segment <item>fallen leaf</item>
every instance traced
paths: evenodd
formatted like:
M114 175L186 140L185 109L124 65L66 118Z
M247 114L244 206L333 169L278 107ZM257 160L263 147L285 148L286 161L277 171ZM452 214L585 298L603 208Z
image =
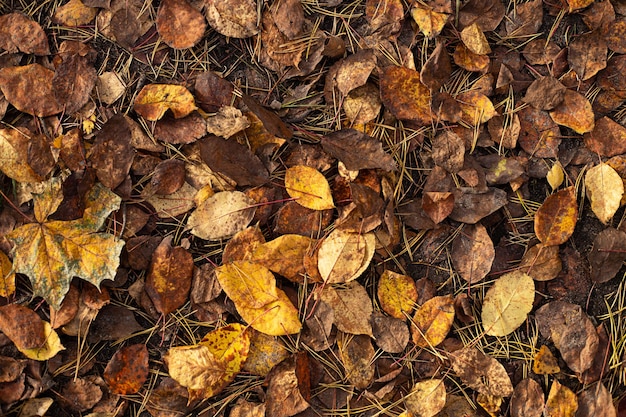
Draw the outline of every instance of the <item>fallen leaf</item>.
M451 329L455 314L454 305L454 300L452 296L436 296L425 302L422 306L418 308L411 322L412 340L419 347L425 348L428 347L435 347L443 342Z
M81 0L70 0L70 1L56 9L52 18L54 22L62 26L75 27L87 25L95 18L98 10L95 8L85 6Z
M388 171L395 171L397 168L397 164L391 156L383 150L382 143L366 134L353 129L343 129L338 131L332 132L322 137L321 143L323 148L327 153L343 162L347 169L354 171L364 169L373 169L378 168Z
M434 10L431 7L425 6L420 3L415 3L411 9L411 16L418 26L421 32L428 38L433 38L439 35L443 29L450 15L446 13L441 13Z
M0 131L0 170L7 176L19 182L30 183L37 183L42 180L41 176L35 172L28 162L29 145L31 141L32 134L24 128L6 129L2 128Z
M235 1L227 0L207 0L206 3L205 15L210 26L222 35L235 38L248 38L258 33L257 23L258 19L257 6L255 1L251 0L239 0Z
M607 44L599 31L594 31L579 35L569 42L568 49L568 61L570 68L576 72L578 78L583 81L590 79L607 66L607 52L608 54Z
M484 73L488 71L491 62L488 55L478 55L469 50L463 43L459 43L455 48L453 55L453 60L455 64L464 69L471 72L475 72Z
M175 118L181 118L188 115L197 108L195 104L194 98L191 94L184 86L168 84L150 84L143 87L135 98L133 106L135 111L146 120L151 121L156 121L162 118L167 110L171 110Z
M471 0L464 4L459 13L458 19L460 28L464 28L474 23L475 23L484 31L494 31L498 26L504 17L506 11L505 6L501 1L495 0Z
M579 93L568 89L565 92L563 101L549 113L554 122L562 126L569 127L577 133L581 134L592 131L594 127L594 122L595 118L591 104L587 98Z
M192 234L202 239L209 240L217 240L229 237L248 226L254 215L255 210L253 201L243 193L239 191L222 191L215 194L204 201L189 217L187 221L187 229L190 229Z
M487 394L478 393L476 397L476 401L490 416L494 417L498 417L500 414L503 398L500 396L495 396Z
M153 253L150 268L148 272L144 289L149 296L155 307L159 313L165 316L182 306L188 299L193 273L194 265L192 255L186 250L180 246L172 247L173 236L169 236L163 239Z
M537 281L548 281L556 278L562 269L562 264L559 253L559 247L555 245L550 246L540 243L528 249L521 261L519 266L519 270L527 274Z
M472 52L478 55L486 55L491 53L491 49L487 40L483 32L478 24L474 22L463 29L460 34L461 39L465 46Z
M548 396L544 412L544 417L574 417L578 408L578 401L575 393L565 386L561 385L558 380L555 379L552 384Z
M505 27L507 35L512 38L524 38L536 34L540 29L543 18L543 3L539 0L533 0L516 6L508 15L505 21Z
M503 207L508 202L506 192L498 188L488 188L487 191L478 193L470 192L465 193L459 190L454 190L454 210L450 213L449 218L456 221L469 224L474 224Z
M149 375L148 351L146 345L142 343L127 346L117 351L108 362L103 374L103 377L112 392L119 395L126 395L138 393Z
M407 409L416 416L425 417L432 417L438 414L444 407L446 403L446 389L442 379L431 379L417 382L406 396L405 401Z
M183 49L190 48L197 44L203 37L206 27L206 23L200 11L195 8L185 0L165 0L160 3L155 20L157 29L160 35L166 44L175 49Z
M569 7L568 8L569 13L572 13L581 9L585 8L593 3L593 0L566 0ZM545 416L548 417L553 417L551 416Z
M113 190L121 184L127 177L129 173L134 159L135 153L130 140L132 134L130 126L125 118L123 114L117 114L108 120L97 133L89 158L98 178L104 185Z
M585 188L587 196L591 203L592 210L598 219L606 225L610 222L620 205L621 200L624 193L624 185L620 176L612 167L605 163L601 163L588 170L585 176Z
M331 223L333 210L325 210L321 211L309 209L293 201L289 201L278 210L275 217L275 223L274 232L281 234L299 234L305 236L315 237Z
M585 146L591 151L600 155L610 157L626 153L626 128L606 116L596 121L594 128L591 132L585 134L584 137Z
M471 284L477 283L484 279L491 269L495 256L495 249L492 241L485 227L479 224L467 225L462 229L453 242L452 251L452 262L456 270L462 278Z
M454 194L449 192L424 192L422 200L422 207L424 211L433 222L435 224L439 224L450 215L454 208Z
M31 280L34 295L41 296L54 308L58 310L74 276L80 277L98 287L104 279L114 280L119 262L119 256L124 243L113 235L105 232L98 233L108 215L114 210L118 209L121 199L100 184L93 187L86 197L84 214L82 218L70 221L46 220L58 207L62 199L60 181L53 179L48 184L44 192L34 197L35 223L24 224L6 236L14 245L14 258L13 263L15 271L26 274Z
M284 360L289 357L289 352L285 346L278 337L272 336L251 329L247 331L251 332L250 341L250 347L247 359L243 365L242 370L257 375L265 377L277 365Z
M558 126L546 111L540 110L530 106L524 108L517 113L520 121L520 129L519 144L523 150L535 157L548 158L553 158L557 157L558 148L561 142L561 134Z
M300 352L293 355L278 365L270 372L266 378L267 385L266 410L260 417L266 416L289 417L299 414L309 408L309 403L311 396L311 375L309 355L305 352ZM247 414L243 417L253 417Z
M562 166L559 161L555 162L550 170L546 176L546 179L554 192L559 186L561 186L564 180L564 172Z
M207 132L214 135L221 136L225 138L229 138L237 133L247 129L250 125L248 118L237 108L230 106L223 106L214 114L206 117L206 124Z
M347 380L358 389L365 389L373 382L375 375L374 357L376 353L371 342L371 338L367 335L352 335L344 334L343 337L338 337L337 342L341 361L344 367Z
M429 89L425 85L421 83L419 72L405 67L393 66L389 66L380 70L379 83L382 102L389 111L398 119L414 121L420 125L428 125L432 122L433 118L431 111L431 94Z
M487 335L496 336L506 336L514 331L526 320L528 313L532 310L535 293L535 287L533 279L528 275L520 271L514 271L501 276L488 291L483 301L481 316L483 326Z
M376 66L376 59L373 51L368 49L364 49L352 54L351 54L339 62L336 74L334 78L334 84L342 95L345 96L351 91L366 84L371 73Z
M44 345L46 338L46 332L44 322L33 310L19 304L8 304L0 307L0 331L10 340L15 344L18 350L35 349Z
M333 200L328 182L322 173L311 167L302 165L299 165L288 168L285 174L285 187L288 194L299 204L307 208L315 210L324 210L334 208Z
M510 407L510 411L511 417L541 417L544 409L545 397L540 384L533 379L529 378L525 378L516 386L511 398Z
M40 24L25 14L15 12L0 16L0 48L9 53L15 53L19 51L25 54L33 54L41 56L50 54L47 37Z
M63 105L54 99L53 86L54 71L46 68L39 64L30 64L30 65L0 68L0 89L4 95L7 101L19 110L31 115L39 117L45 117L60 113L63 109Z
M452 68L449 53L446 51L444 42L439 42L428 59L424 64L420 72L421 82L433 91L436 91L447 82L452 72Z
M546 198L535 214L534 227L535 233L540 241L546 246L559 245L567 241L573 233L577 222L578 210L575 191L574 187L568 187L551 195Z
M60 351L65 349L61 342L60 338L56 332L47 321L43 321L45 341L43 344L37 347L29 348L21 348L16 346L20 352L24 354L27 358L39 361L46 361L56 356Z
M592 248L588 255L588 258L591 269L591 279L597 283L604 283L614 278L621 268L626 257L626 232L609 227L599 233L594 240Z
M560 81L553 77L545 76L532 82L526 91L523 101L532 105L535 109L542 110L551 110L558 106L564 99L566 89Z
M381 313L373 313L371 321L374 338L378 347L385 352L390 353L400 353L407 347L410 337L409 329L406 323L406 319L401 320L393 317L389 317Z
M276 281L274 276L265 266L249 261L236 261L216 268L216 275L224 291L233 302L239 313L245 321L249 323L251 327L263 333L274 336L298 333L302 327L298 317L298 311L287 297L284 292L276 287Z
M146 404L146 409L155 417L173 417L182 412L184 413L192 410L188 403L188 393L186 389L173 379L169 377L164 377L159 384L151 391Z
M15 292L15 273L13 272L13 268L12 263L9 259L5 253L0 251L0 297L8 298L12 296Z
M373 233L362 234L345 231L341 229L335 229L332 233L321 242L318 253L318 270L324 282L332 284L348 282L357 279L369 264L374 254L375 242L375 237Z
M576 411L576 416L614 417L618 416L611 394L602 382L599 382L597 386L590 386L588 387L578 394L578 407Z
M92 408L102 399L103 395L102 388L98 386L92 378L86 377L84 378L74 378L69 380L63 387L60 393L59 398L61 403L75 412L82 413Z
M460 105L462 112L462 120L466 122L468 125L475 126L488 121L497 114L493 105L490 99L482 93L475 91L470 91L456 95L456 98Z
M495 359L484 354L474 347L467 347L448 354L453 368L458 377L471 388L481 393L494 396L507 397L513 393L513 387L510 379L504 367Z
M205 335L201 342L195 345L175 347L168 350L163 359L168 368L170 376L189 391L190 400L196 398L210 398L221 392L227 385L231 383L239 372L248 355L250 343L250 337L244 326L236 323L218 329Z
M308 237L294 234L284 234L269 242L260 244L256 247L249 260L260 263L272 271L283 276L293 282L303 283L306 270L303 259L315 249L316 241Z
M608 48L617 53L620 54L626 53L626 44L624 41L624 35L626 32L626 20L622 17L613 20L612 22L608 24L608 28L606 30L605 38Z
M397 273L390 270L385 270L380 276L378 281L377 294L382 310L391 316L396 318L405 320L407 316L412 310L417 300L417 288L414 280L409 276Z
M343 109L347 117L353 125L363 125L375 119L378 115L382 107L379 90L376 86L370 83L366 84L349 92L343 102Z
M354 280L346 284L344 288L334 288L331 286L325 286L318 298L331 307L334 313L335 324L338 329L344 333L357 334L365 334L373 337L371 322L370 320L373 310L371 300L364 287Z
M533 359L533 372L538 375L547 375L559 373L561 370L558 364L558 361L546 345L542 345L535 355Z
M458 135L451 131L447 130L436 136L431 140L432 153L432 157L435 164L445 169L451 173L457 173L463 168L465 151L465 143Z

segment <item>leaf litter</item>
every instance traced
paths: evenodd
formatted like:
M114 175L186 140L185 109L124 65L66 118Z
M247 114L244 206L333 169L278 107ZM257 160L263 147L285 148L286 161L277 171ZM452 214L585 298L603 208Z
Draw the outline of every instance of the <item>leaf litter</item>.
M618 3L573 0L568 2L440 1L404 3L394 0L302 2L296 0L254 1L72 0L0 3L0 191L0 337L0 413L10 415L63 415L81 413L97 415L326 415L467 415L616 415L624 406L624 268L624 102L626 94L623 6Z

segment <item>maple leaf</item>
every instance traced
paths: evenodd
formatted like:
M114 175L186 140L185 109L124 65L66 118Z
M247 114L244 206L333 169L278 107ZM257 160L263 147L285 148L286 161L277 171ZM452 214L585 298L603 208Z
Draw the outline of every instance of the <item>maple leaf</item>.
M100 184L96 184L86 196L86 208L82 218L69 221L48 221L47 219L59 206L63 199L60 179L53 178L42 193L34 197L34 212L36 221L19 227L6 236L13 244L13 264L15 272L27 275L32 283L34 296L42 296L55 310L59 308L74 276L79 277L97 286L105 279L114 279L119 262L119 256L124 242L111 234L98 232L108 215L114 210L118 209L121 199L111 191Z

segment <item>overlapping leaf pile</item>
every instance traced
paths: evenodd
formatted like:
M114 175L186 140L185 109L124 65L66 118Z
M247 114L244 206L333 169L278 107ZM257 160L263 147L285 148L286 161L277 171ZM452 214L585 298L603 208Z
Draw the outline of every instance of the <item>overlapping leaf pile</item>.
M0 8L0 171L3 202L0 223L0 408L10 415L137 415L145 411L155 417L187 414L245 416L373 415L434 416L616 416L623 412L626 375L626 287L622 268L626 255L625 196L626 7L619 2L585 0L509 2L499 0L433 1L167 0L72 0L65 2L13 2Z

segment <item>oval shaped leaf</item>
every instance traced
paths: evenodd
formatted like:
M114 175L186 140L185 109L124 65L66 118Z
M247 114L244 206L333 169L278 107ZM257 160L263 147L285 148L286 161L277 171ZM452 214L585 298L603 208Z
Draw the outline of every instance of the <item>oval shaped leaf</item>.
M601 163L588 170L585 176L585 187L587 196L591 203L592 210L599 220L607 225L619 207L624 191L623 181L619 175L612 167L605 163Z
M412 339L415 344L420 347L434 347L440 344L445 338L451 329L455 314L453 296L438 296L432 298L424 303L416 312L413 318L412 327Z
M534 230L539 240L546 246L559 245L567 241L573 233L577 221L578 211L574 187L569 187L547 197L536 213L535 217Z
M294 198L297 203L307 208L315 210L324 210L334 208L330 187L324 175L312 167L301 165L297 165L286 170L285 177L285 187L290 197Z
M481 316L486 335L497 336L504 336L512 332L520 326L526 319L529 312L531 311L534 299L535 291L534 281L530 276L520 271L515 271L501 276L488 291L484 299Z
M203 202L189 217L187 221L187 229L191 229L192 234L202 239L209 240L217 240L229 237L246 228L254 216L255 210L254 206L255 202L244 193L237 191L223 191L215 194Z

